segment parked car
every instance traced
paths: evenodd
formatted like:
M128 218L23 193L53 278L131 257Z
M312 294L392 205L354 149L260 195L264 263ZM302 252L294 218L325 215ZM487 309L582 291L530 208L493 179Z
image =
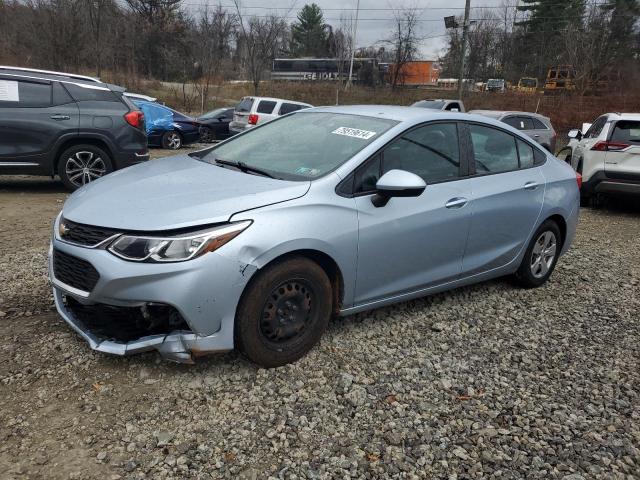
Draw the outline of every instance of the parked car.
M208 112L197 118L198 121L201 125L200 133L202 142L209 143L218 140L222 140L231 136L229 129L229 123L233 120L234 108L221 108Z
M438 110L458 112L465 112L465 108L463 103L461 100L439 99L427 99L425 100L421 100L416 102L411 105L413 107L417 107Z
M229 127L231 134L237 134L261 124L271 121L283 115L303 109L312 107L312 105L305 103L275 98L265 97L244 97L235 109L233 120L230 122Z
M550 152L555 152L557 135L549 118L536 113L511 111L477 110L473 110L468 113L490 117L503 122L521 131L540 144Z
M142 100L150 102L156 102L158 98L131 92L125 92L124 95L129 98L133 100Z
M122 355L154 349L172 360L191 361L192 355L238 348L257 364L273 367L297 360L318 342L333 312L346 315L513 273L523 287L538 287L548 280L560 255L567 251L575 235L579 205L578 177L573 170L513 127L485 117L405 107L377 106L338 106L303 110L267 123L203 151L157 160L96 183L69 198L55 221L49 267L57 311L95 350Z
M146 121L146 130L149 146L155 146L175 150L179 149L184 145L198 142L200 138L200 124L196 119L154 102L150 102L142 100L134 100L134 102L144 113Z
M123 88L100 82L93 78L68 73L0 66L0 174L15 174L53 176L57 174L68 189L74 190L113 171L147 160L149 156L142 112L123 95Z
M640 114L634 113L608 113L599 117L591 124L584 124L582 130L574 129L569 132L569 146L570 152L566 159L576 171L582 175L583 185L582 196L586 201L590 200L597 206L602 195L619 194L629 194L640 195Z

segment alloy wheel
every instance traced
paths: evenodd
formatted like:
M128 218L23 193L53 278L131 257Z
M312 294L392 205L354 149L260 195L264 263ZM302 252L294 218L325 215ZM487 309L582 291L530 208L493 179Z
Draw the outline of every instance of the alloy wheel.
M179 149L181 146L181 138L179 134L175 132L171 132L167 137L167 145L169 149Z
M552 266L556 256L557 244L556 235L552 232L547 230L540 235L536 241L532 252L530 265L531 273L535 278L542 278L547 274Z
M272 291L264 305L260 322L260 331L267 340L274 343L282 343L290 340L302 334L309 325L313 310L314 300L313 290L309 283L302 279L295 279L283 283Z
M101 156L89 151L78 151L68 158L65 165L65 172L68 179L75 187L80 187L107 174L106 166Z

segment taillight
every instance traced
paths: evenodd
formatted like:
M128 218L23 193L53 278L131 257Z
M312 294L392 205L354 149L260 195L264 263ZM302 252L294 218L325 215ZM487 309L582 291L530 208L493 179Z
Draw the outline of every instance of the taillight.
M248 124L252 125L256 125L258 123L259 117L257 114L250 114L248 117Z
M579 190L581 189L582 185L582 176L581 174L576 172L576 180Z
M136 111L131 111L124 115L125 120L132 126L136 128L142 128L144 123L144 114L140 111L134 110Z
M630 146L629 144L618 142L598 141L590 150L597 151L619 151L624 149Z

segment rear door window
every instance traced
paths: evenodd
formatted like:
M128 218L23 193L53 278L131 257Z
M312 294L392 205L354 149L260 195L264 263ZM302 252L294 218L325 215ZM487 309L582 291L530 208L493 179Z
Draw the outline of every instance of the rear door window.
M76 101L107 101L116 102L119 100L116 96L110 89L86 87L70 83L66 83L65 86L67 90Z
M283 103L280 108L279 115L284 115L301 109L304 107L301 105L289 103Z
M270 114L272 113L277 103L276 101L261 100L258 106L256 111L257 113Z
M532 130L534 129L534 125L532 120L531 117L523 116L522 116L518 118L522 126L522 130Z
M474 156L475 166L475 172L478 174L487 174L511 171L519 168L518 154L516 146L516 141L515 137L507 133L497 129L485 126L471 124L469 126Z
M611 136L611 141L616 142L634 144L640 144L640 121L623 121L625 120L616 122L616 123Z
M53 94L52 105L62 105L72 103L73 99L71 97L65 89L58 81L53 84Z

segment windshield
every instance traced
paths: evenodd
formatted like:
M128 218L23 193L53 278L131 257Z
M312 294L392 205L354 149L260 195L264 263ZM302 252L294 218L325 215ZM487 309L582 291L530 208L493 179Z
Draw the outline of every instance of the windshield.
M411 106L416 107L426 108L433 109L441 109L444 107L445 103L444 101L432 100L423 100L421 101L416 102Z
M520 82L521 86L526 87L536 87L537 85L537 80L532 78L524 78L520 80Z
M300 112L285 116L253 129L240 136L229 139L214 149L202 159L212 164L217 160L236 163L240 162L243 166L264 171L277 178L291 180L311 180L326 174L345 162L392 127L399 122L381 118L323 112Z
M489 79L487 85L490 86L502 86L504 81L503 80L495 79Z

